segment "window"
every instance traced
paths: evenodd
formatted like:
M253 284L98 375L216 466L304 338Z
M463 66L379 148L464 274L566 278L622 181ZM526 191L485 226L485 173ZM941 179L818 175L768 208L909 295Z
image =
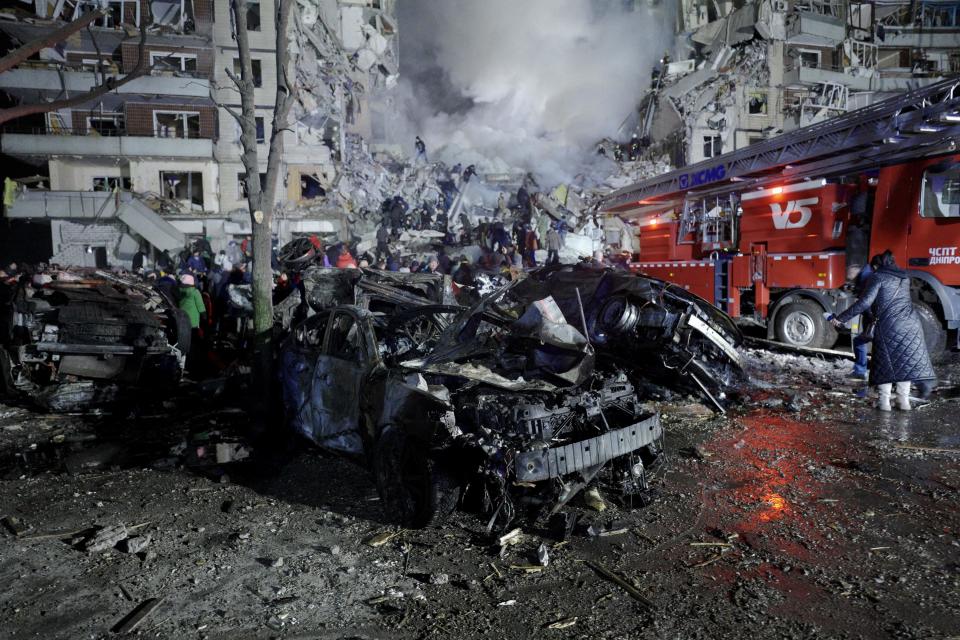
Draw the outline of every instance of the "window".
M131 190L131 181L130 177L94 177L92 180L92 191L114 191L115 189L126 190Z
M155 136L169 138L200 138L200 114L195 112L181 112L153 111Z
M330 357L357 363L362 363L364 354L362 343L361 330L352 316L344 312L335 312L329 334L327 353Z
M798 51L799 56L800 66L811 68L821 68L821 52L817 50L802 49Z
M241 172L237 174L238 186L238 199L247 199L246 176L247 176L246 172ZM264 172L259 173L262 191L264 184L266 181L266 173Z
M96 115L92 115L87 118L87 131L88 135L95 135L116 136L122 134L122 116L118 114L100 114Z
M748 113L751 115L758 115L765 116L768 112L768 107L767 103L768 97L767 93L763 91L752 91L747 94Z
M257 59L252 59L251 62L252 72L253 78L252 78L254 86L258 88L262 86L262 81L261 60ZM237 77L241 77L241 66L239 58L234 58L234 73Z
M191 73L197 73L197 54L192 54L161 52L150 52L150 65L155 68L160 70L177 71Z
M936 28L949 28L960 26L958 22L958 15L960 15L960 6L943 3L944 4L924 3L922 17L922 26Z
M257 142L261 144L265 142L265 118L262 116L255 116L255 123Z
M703 156L705 160L722 154L722 140L720 136L703 136Z
M203 191L202 172L182 172L160 171L160 181L164 197L175 200L188 205L192 209L203 210Z
M248 0L247 5L247 30L258 32L261 30L261 20L260 5L258 0Z
M924 175L921 196L921 217L928 218L960 218L960 163L947 166L928 169Z
M134 24L139 26L140 14L140 5L139 0L108 0L104 3L103 10L107 13L93 22L94 26L98 26L110 28L118 28L123 24ZM86 2L79 7L80 15L101 9L99 2Z
M300 173L300 196L301 200L315 199L326 195L325 191L316 177L307 173Z

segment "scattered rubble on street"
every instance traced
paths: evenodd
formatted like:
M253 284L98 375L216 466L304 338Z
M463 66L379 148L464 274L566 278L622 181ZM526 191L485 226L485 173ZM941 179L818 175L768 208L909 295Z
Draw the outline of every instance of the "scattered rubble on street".
M136 427L111 428L115 417L101 416L95 431L131 451L122 464L67 472L56 456L31 469L16 465L15 451L55 440L79 448L97 442L56 437L94 432L78 416L51 416L53 428L23 412L4 410L0 422L5 476L0 508L5 524L0 546L0 574L8 579L0 617L14 637L104 635L146 604L149 614L138 617L138 631L166 637L291 634L321 636L500 637L506 628L519 637L584 629L609 637L697 636L705 609L711 610L711 636L949 637L960 621L960 611L950 595L959 587L952 561L960 544L955 499L960 476L957 436L939 428L954 409L960 377L954 364L945 369L939 397L910 414L895 414L866 428L860 417L870 410L845 376L849 362L746 350L742 362L753 383L741 388L727 415L691 413L687 399L657 402L665 428L664 453L671 461L662 474L650 478L654 498L643 507L605 493L607 509L599 513L577 498L566 506L560 522L488 535L485 521L470 513L452 514L443 526L416 530L392 528L372 476L347 459L300 447L278 473L263 474L250 459L217 463L214 451L197 458L198 436L215 428L224 442L237 441L245 416L206 404L210 419L190 419L191 405L151 418L147 406ZM768 399L788 400L801 396L801 412L762 405Z

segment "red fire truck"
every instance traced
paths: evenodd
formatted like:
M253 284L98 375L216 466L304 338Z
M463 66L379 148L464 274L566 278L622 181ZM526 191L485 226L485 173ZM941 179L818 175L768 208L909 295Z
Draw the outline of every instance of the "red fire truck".
M708 300L742 322L765 326L769 338L797 346L831 348L838 336L824 315L846 309L855 300L847 283L869 257L889 249L912 277L912 291L932 353L957 345L960 325L960 81L955 79L921 89L836 118L620 190L603 201L603 211L637 220L640 248L632 267L643 274L673 282Z

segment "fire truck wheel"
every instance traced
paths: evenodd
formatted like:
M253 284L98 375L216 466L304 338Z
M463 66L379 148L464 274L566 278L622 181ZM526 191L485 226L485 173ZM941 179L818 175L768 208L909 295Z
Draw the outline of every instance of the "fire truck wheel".
M915 302L914 306L922 325L926 344L931 358L935 362L945 357L947 353L947 333L935 311L928 304L920 302Z
M823 316L823 310L817 303L807 300L787 304L779 311L776 318L775 332L777 340L786 344L799 347L816 348L831 347L836 340L836 333Z

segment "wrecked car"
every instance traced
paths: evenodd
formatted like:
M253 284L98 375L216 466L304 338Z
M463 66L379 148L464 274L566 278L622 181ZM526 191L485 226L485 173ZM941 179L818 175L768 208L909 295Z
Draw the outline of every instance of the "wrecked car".
M616 364L631 373L632 380L649 380L701 396L716 410L722 413L729 391L742 377L742 364L738 349L743 340L742 334L731 318L708 302L674 284L625 271L578 266L559 265L534 271L516 287L512 294L528 302L550 296L567 317L579 318L581 313L584 329L599 358Z
M66 411L109 403L114 400L120 387L148 384L170 384L178 381L183 371L185 353L189 350L190 332L189 320L163 292L139 281L105 272L61 271L34 277L33 283L22 280L6 289L0 338L0 395L6 398L26 400L52 411Z
M420 299L419 306L338 305L317 314L295 327L280 350L280 373L286 418L293 431L327 450L345 454L372 467L385 509L392 518L406 527L422 527L450 513L458 505L476 507L488 520L488 530L501 530L522 513L555 513L589 484L602 480L626 496L640 495L648 490L648 473L661 454L663 433L658 415L644 410L626 372L615 366L598 365L590 342L550 297L529 302L512 295L517 283L510 283L467 308ZM384 300L397 292L383 290L374 296Z

